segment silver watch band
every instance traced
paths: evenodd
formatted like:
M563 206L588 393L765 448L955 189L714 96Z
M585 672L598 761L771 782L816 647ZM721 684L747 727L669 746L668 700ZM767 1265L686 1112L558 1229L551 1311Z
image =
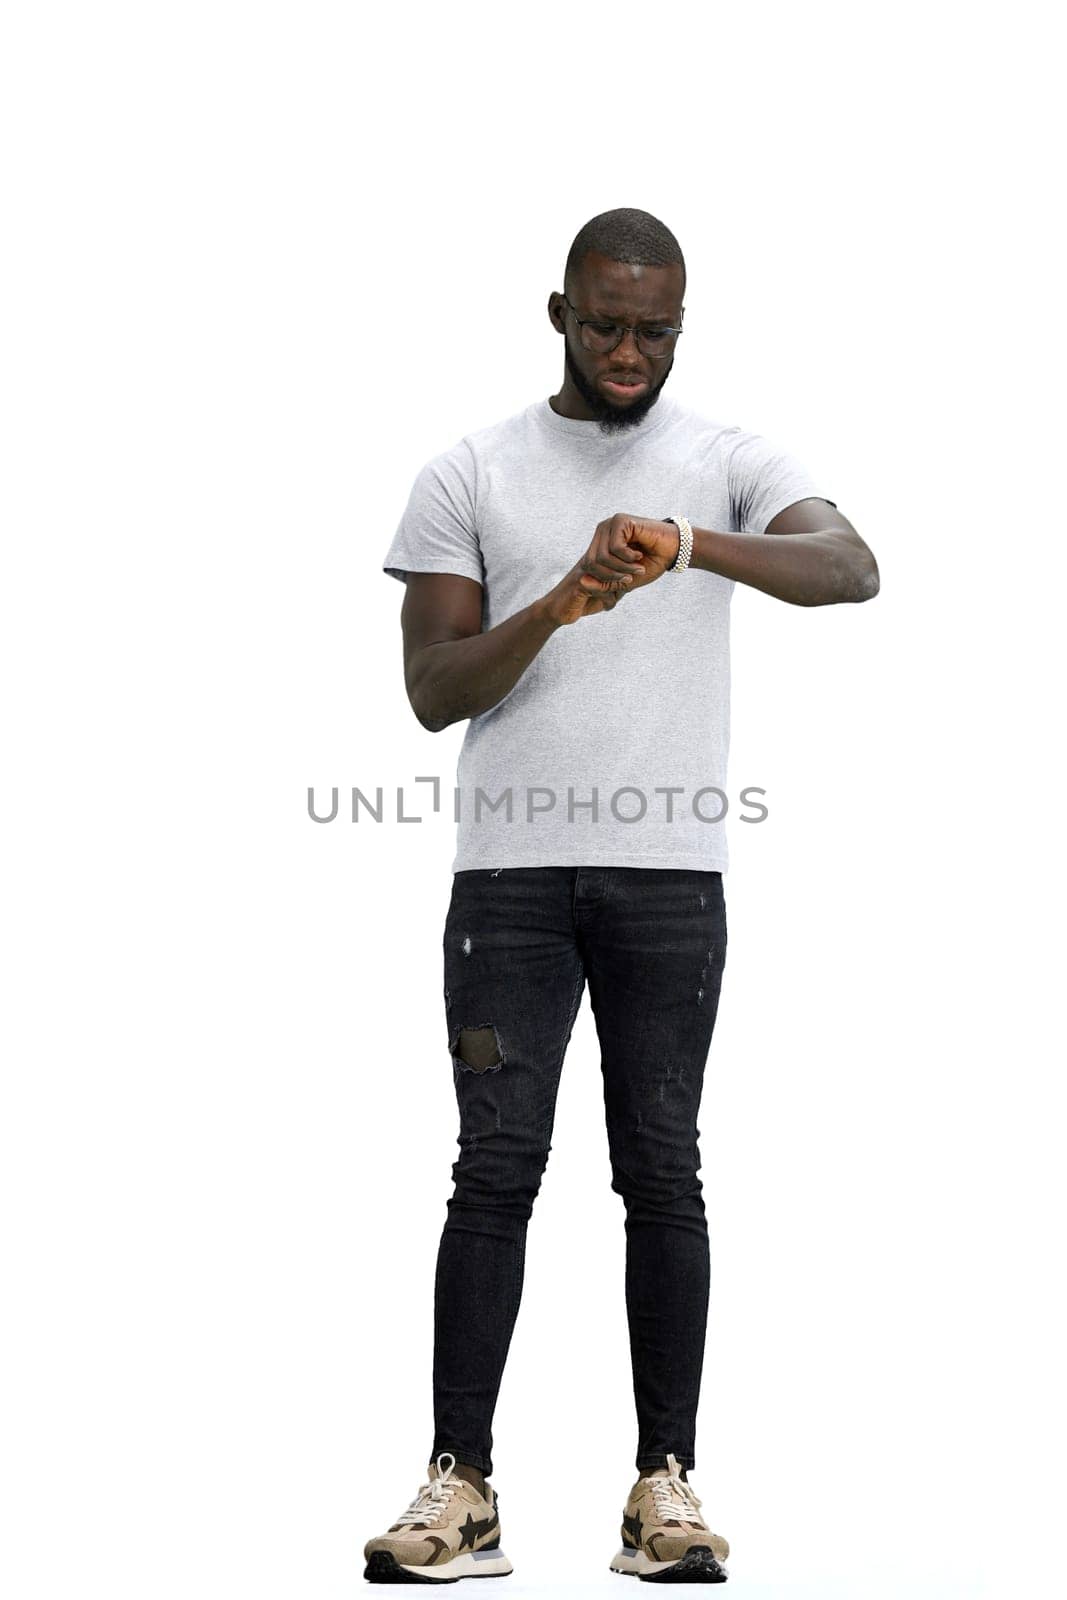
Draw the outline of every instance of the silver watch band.
M691 557L693 545L693 537L691 525L688 519L683 516L672 516L663 519L679 527L680 540L678 553L674 563L665 570L669 572L679 573L688 569Z

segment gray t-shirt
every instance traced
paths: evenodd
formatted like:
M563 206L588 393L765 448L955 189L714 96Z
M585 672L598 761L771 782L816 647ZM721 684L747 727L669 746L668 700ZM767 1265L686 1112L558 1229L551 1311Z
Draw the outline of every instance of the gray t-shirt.
M617 606L557 629L507 695L487 712L470 719L461 751L451 813L459 818L454 870L563 864L727 870L726 817L742 808L727 786L730 709L729 620L734 580L690 568L627 594ZM695 528L762 534L778 511L821 492L801 464L759 435L707 420L663 393L640 424L609 436L592 423L560 417L545 399L492 426L473 432L420 469L382 569L403 582L408 571L457 573L483 585L482 630L490 629L548 592L586 552L599 522L619 512L655 519L684 513Z

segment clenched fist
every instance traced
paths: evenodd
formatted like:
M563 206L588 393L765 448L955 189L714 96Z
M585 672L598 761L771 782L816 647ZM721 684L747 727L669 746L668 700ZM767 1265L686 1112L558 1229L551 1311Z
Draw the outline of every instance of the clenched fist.
M632 581L625 586L627 590L645 586L659 578L676 559L680 544L680 531L674 524L620 513L599 523L589 548L579 565L592 579L609 580L628 575Z
M680 542L679 530L674 524L617 513L598 525L592 541L585 555L545 599L549 613L556 625L567 625L583 617L614 608L626 593L655 581L676 559Z

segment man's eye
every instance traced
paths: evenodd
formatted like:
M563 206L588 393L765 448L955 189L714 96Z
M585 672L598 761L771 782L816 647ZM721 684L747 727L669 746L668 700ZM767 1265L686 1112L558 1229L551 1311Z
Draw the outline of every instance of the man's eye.
M606 337L614 335L617 331L616 326L612 324L596 323L587 323L594 333Z
M667 338L673 331L672 327L654 327L646 328L641 330L644 336L650 339L662 339Z

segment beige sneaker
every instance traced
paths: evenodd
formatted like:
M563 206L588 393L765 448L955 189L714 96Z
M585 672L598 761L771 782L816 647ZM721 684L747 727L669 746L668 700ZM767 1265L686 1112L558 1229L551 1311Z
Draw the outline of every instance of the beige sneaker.
M701 1502L688 1483L680 1478L680 1466L674 1455L667 1455L667 1467L659 1469L650 1477L640 1477L630 1492L624 1512L622 1527L622 1546L610 1566L612 1571L634 1574L647 1581L678 1582L723 1582L729 1577L724 1564L730 1550L726 1539L710 1531L700 1513Z
M487 1486L490 1498L484 1498L472 1484L454 1475L455 1457L443 1452L429 1469L429 1481L420 1488L418 1495L385 1534L368 1540L364 1550L367 1565L363 1576L369 1581L386 1583L452 1582L464 1577L484 1577L511 1574L513 1567L500 1548L500 1533L496 1491Z

